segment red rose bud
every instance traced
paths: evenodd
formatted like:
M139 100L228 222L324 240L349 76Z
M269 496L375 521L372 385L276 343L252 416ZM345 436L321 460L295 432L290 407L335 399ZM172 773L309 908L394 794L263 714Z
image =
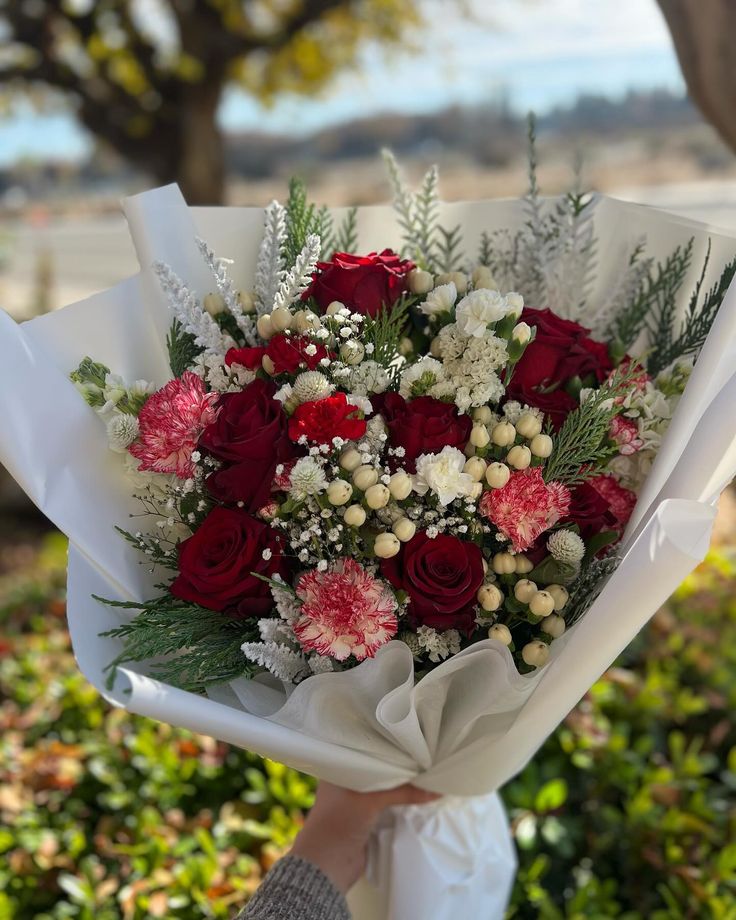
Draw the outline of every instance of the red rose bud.
M388 393L376 399L374 404L387 423L390 446L404 448L404 455L397 464L409 472L415 472L417 458L424 453L439 453L445 445L464 449L469 439L473 424L468 415L460 415L456 407L428 396L419 397L408 402L397 393Z
M272 528L240 509L216 507L208 515L193 535L180 544L178 558L179 574L169 589L175 597L240 618L265 616L271 609L273 604L269 586L256 575L271 577L276 573L285 574L286 570L277 535Z
M264 351L265 356L269 358L273 365L272 375L282 373L295 374L302 365L310 370L314 370L321 360L329 356L325 347L302 336L291 336L281 333L272 337Z
M423 625L439 630L456 629L468 635L473 631L475 624L475 611L478 591L484 579L483 557L480 548L475 544L443 533L432 539L422 532L417 534L407 543L402 545L400 552L391 558L382 560L380 567L382 575L397 589L406 592L410 600L408 615L413 628Z
M229 367L233 364L238 364L252 371L257 371L261 369L262 363L262 359L266 351L266 347L245 347L243 348L232 348L228 350L225 356L225 365Z
M288 422L288 433L293 442L305 435L308 441L317 444L331 444L334 438L341 438L346 441L361 439L367 428L365 419L357 416L361 412L357 406L349 404L344 393L339 392L334 395L320 400L303 403L297 407Z
M391 307L408 288L408 273L415 267L411 261L402 259L389 248L379 253L371 253L366 256L358 256L346 253L336 253L331 261L317 263L317 270L313 276L313 281L303 296L304 301L313 298L324 311L332 301L342 302L351 311L374 317L384 307Z

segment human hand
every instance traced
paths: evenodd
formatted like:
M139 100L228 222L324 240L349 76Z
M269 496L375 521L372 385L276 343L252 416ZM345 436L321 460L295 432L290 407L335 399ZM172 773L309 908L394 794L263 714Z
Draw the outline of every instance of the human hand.
M366 865L366 849L369 837L381 814L388 807L400 805L425 804L437 800L440 796L406 784L391 790L372 793L358 793L324 782L319 785L314 805L293 845L292 854L304 858L319 868L344 895L363 873Z

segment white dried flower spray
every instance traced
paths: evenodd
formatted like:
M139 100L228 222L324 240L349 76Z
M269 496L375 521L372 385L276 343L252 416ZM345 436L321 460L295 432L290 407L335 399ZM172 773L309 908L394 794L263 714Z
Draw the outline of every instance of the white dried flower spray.
M284 269L282 252L286 234L285 209L276 201L272 201L265 210L265 223L264 236L259 251L254 285L257 313L261 315L270 312L284 276Z
M193 336L196 344L206 352L223 355L236 344L232 338L223 332L215 320L201 305L191 290L167 264L160 262L154 262L153 269L168 300L170 308L174 316L181 324L185 331Z
M267 670L279 679L288 683L294 682L297 678L304 675L308 668L305 657L300 653L284 645L274 642L246 642L240 647L246 658Z
M204 239L196 238L197 245L214 278L219 293L222 297L226 307L235 320L238 327L242 333L246 342L250 346L255 346L258 341L255 322L253 318L244 312L242 305L225 267L227 261L217 258Z

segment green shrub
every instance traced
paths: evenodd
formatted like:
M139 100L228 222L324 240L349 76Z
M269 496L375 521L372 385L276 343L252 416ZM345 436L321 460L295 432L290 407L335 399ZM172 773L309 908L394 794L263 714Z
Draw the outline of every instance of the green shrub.
M143 920L160 917L189 919L232 917L294 835L313 797L313 780L283 766L186 731L171 728L106 706L75 668L63 623L64 544L55 536L17 572L0 579L0 920ZM692 918L736 919L736 600L733 596L734 566L723 556L713 555L585 698L526 770L504 790L520 854L520 868L508 917L649 920Z

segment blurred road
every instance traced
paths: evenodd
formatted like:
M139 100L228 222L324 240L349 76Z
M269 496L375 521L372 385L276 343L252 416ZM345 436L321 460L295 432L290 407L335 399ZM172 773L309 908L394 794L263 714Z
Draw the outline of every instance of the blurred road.
M139 269L122 214L110 214L101 216L53 217L45 221L37 219L27 224L6 225L0 233L0 258L5 255L5 265L0 264L0 306L21 320L33 314L40 290L47 289L48 300L55 306L75 302L135 273ZM657 186L621 188L611 194L618 197L674 212L736 232L736 180L661 185ZM48 275L44 277L44 265Z

